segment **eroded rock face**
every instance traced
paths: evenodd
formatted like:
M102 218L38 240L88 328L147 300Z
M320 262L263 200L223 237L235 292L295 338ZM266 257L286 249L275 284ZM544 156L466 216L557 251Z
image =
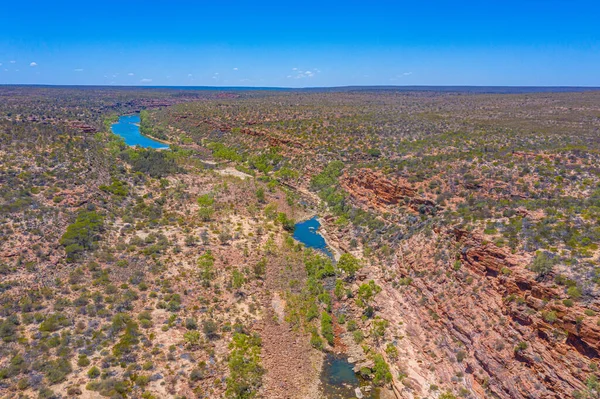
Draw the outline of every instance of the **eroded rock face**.
M420 366L405 370L410 378L425 378L431 383L439 382L465 388L477 397L520 398L574 398L577 391L585 392L584 382L594 371L598 363L600 329L597 316L586 316L583 307L577 304L569 308L561 303L566 297L562 288L535 279L535 275L522 266L528 264L528 259L507 252L465 231L454 229L429 238L413 237L405 245L394 266L399 277L412 279L408 287L395 287L384 283L380 306L382 313L393 322L411 324L408 334L412 356L417 352ZM448 261L443 268L434 258L434 246L445 240L454 249L461 267ZM428 394L426 385L420 392L404 389L405 398ZM423 368L423 363L433 365L428 371ZM433 381L428 373L432 370L435 376Z
M454 392L464 391L477 398L575 398L587 391L585 380L596 373L600 359L600 334L599 317L589 310L599 311L595 306L577 301L570 308L562 302L568 298L563 287L555 285L551 276L541 281L527 267L531 262L531 254L514 253L485 241L480 235L464 230L440 226L429 234L419 233L406 239L395 253L392 264L384 264L365 272L368 279L374 278L383 289L377 300L378 313L393 326L387 340L403 337L401 341L396 340L400 354L397 361L388 359L395 375L404 375L403 381L394 381L394 388L399 397L414 398L430 395L431 386L451 387ZM437 204L419 193L418 187L402 179L392 179L367 168L345 173L339 181L357 206L381 212L423 211L422 204L435 209ZM447 257L439 257L441 247L445 248Z
M380 172L367 169L360 169L343 175L340 181L343 188L358 202L371 208L385 211L388 206L402 204L415 211L430 213L436 205L434 202L428 199L419 197L417 189L407 181L403 179L390 180Z
M342 184L347 191L356 198L365 200L376 206L379 205L391 205L400 203L404 197L415 197L418 192L405 181L392 181L388 179L380 172L373 171L368 169L360 169L349 174L345 174L342 179Z

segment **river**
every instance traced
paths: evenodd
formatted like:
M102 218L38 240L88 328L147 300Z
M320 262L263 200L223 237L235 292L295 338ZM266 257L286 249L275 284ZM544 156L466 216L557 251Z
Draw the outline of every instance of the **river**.
M163 149L168 149L169 147L167 144L159 142L141 134L140 129L140 118L139 114L133 114L131 115L126 115L120 116L117 123L112 124L111 129L113 133L122 137L127 145L132 146L139 146L144 148Z
M335 354L327 353L324 360L323 367L321 371L321 391L325 398L330 399L343 399L356 397L356 388L362 387L361 392L363 399L377 399L377 390L368 391L365 387L369 385L368 381L362 380L353 370L354 365L349 362L347 356L342 354L337 355ZM298 223L296 223L293 238L302 243L307 247L312 248L326 255L334 261L334 256L325 239L318 231L320 223L316 216L312 218Z
M325 238L317 232L320 226L320 223L316 217L313 218L297 223L293 235L294 239L302 243L308 248L312 248L326 255L333 260L333 254L327 245Z

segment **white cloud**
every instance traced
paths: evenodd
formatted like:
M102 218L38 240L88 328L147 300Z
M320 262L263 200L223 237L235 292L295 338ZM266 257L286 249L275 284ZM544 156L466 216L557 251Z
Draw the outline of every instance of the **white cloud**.
M128 76L134 76L134 73L130 72L129 74L128 72Z
M236 67L234 67L233 70L236 71L239 69Z
M38 64L35 62L31 62L30 65L30 67L36 67Z
M15 64L17 62L13 60L10 61L11 64Z
M296 75L287 75L287 78L300 79L311 78L315 76L315 72L308 70L307 71L296 69L298 68L293 68L293 69L296 73ZM317 73L321 72L317 70L318 71Z
M404 72L404 73L397 75L396 76L389 79L391 81L396 81L401 80L413 74L413 72Z
M84 70L80 68L78 68L73 70L76 72L81 72Z
M148 83L152 82L152 79L147 78L143 78L139 81L142 83Z
M193 75L191 73L186 76L191 77L193 76Z

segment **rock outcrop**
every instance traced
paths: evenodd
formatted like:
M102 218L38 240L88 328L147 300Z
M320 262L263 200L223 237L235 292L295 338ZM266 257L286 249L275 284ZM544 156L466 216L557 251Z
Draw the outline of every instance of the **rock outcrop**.
M529 260L507 252L466 231L454 229L431 238L413 237L397 259L395 270L400 278L411 279L407 287L396 287L388 281L384 283L379 305L382 313L393 324L410 324L410 328L398 332L408 334L410 348L405 351L419 358L414 367L403 370L409 378L427 378L428 371L421 365L431 364L436 378L443 384L462 388L479 398L577 398L577 392L586 392L585 381L597 371L600 333L599 318L577 303L569 308L561 302L567 297L563 289L536 280L535 275L523 267ZM449 261L443 269L434 256L434 245L444 242L456 250L457 262L452 265ZM428 393L424 386L416 393L414 383L412 389L404 389L402 393L407 399ZM401 356L397 364L402 364L404 360Z
M402 204L415 211L426 213L431 213L436 206L435 202L429 199L418 196L418 190L407 181L403 179L390 180L380 172L367 169L359 169L349 173L345 173L340 180L342 187L352 196L355 201L374 209L386 211L389 206Z

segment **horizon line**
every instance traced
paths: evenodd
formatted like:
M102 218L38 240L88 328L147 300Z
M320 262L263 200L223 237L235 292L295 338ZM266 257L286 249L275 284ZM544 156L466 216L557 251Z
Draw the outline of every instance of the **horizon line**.
M354 85L332 86L314 86L296 87L274 86L221 86L199 85L117 85L95 84L38 84L16 83L0 83L0 87L36 87L59 88L105 88L150 89L182 89L189 90L194 89L213 90L260 91L276 90L281 91L324 90L365 89L399 89L408 90L413 89L417 90L438 89L449 91L461 89L491 89L495 90L510 89L520 89L540 91L551 91L555 90L562 91L593 91L600 90L600 86L562 85L453 85Z

